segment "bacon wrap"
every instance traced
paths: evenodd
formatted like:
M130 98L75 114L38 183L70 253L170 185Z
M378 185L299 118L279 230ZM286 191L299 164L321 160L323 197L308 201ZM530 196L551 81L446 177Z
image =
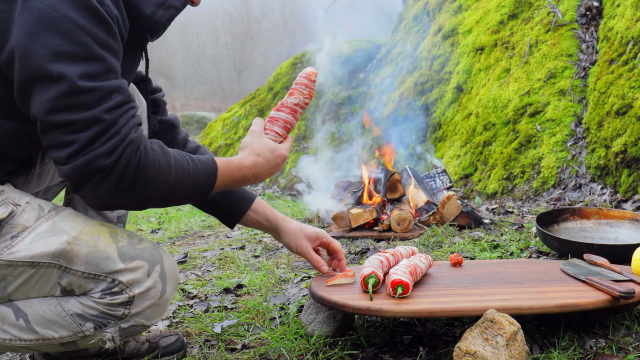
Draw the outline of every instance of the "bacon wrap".
M265 121L265 135L271 140L280 144L286 138L297 123L300 117L311 101L314 96L314 91L317 75L316 69L312 67L308 67L301 72L297 77L290 90L284 98L274 107Z
M399 285L403 285L404 289L399 297L404 297L410 294L414 285L434 264L434 260L427 254L418 254L402 261L390 271L387 277L385 286L386 290L390 295L395 297L397 294L396 290Z
M366 276L373 274L377 277L378 281L377 285L372 289L375 290L381 286L385 275L395 266L402 261L418 253L418 249L416 247L408 246L399 246L394 249L384 250L370 257L365 261L360 274L360 283L363 290L368 291L368 285L365 280Z

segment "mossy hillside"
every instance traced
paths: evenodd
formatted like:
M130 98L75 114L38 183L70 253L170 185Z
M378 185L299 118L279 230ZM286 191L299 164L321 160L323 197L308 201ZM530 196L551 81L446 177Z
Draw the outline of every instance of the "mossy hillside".
M302 53L290 59L279 67L264 86L258 89L221 115L204 130L199 140L215 154L219 156L231 156L236 154L240 143L250 127L253 119L257 117L266 118L270 111L286 94L299 72L307 66L317 65L315 61L325 61L331 68L332 79L325 79L319 74L315 97L291 133L295 141L289 158L283 172L271 178L269 182L291 179L291 174L299 158L306 153L314 153L309 144L313 137L313 129L327 122L333 123L338 119L345 119L360 111L366 97L366 78L363 74L380 50L381 43L377 41L350 41L328 49L317 49ZM331 141L338 143L338 137Z
M538 192L556 183L558 170L567 157L566 142L573 134L569 126L580 106L573 103L571 94L565 99L574 71L571 61L576 60L577 41L572 32L578 0L561 0L558 5L562 12L564 21L572 21L571 25L551 27L553 16L549 15L546 1L530 0L481 1L476 0L415 0L407 3L392 37L380 55L382 69L402 68L402 72L395 78L394 91L384 96L385 112L391 117L402 110L407 101L415 101L430 118L431 141L435 144L436 152L455 179L471 178L477 189L489 194L501 194L530 182ZM580 93L577 81L572 90L576 100ZM527 47L529 48L525 62L521 68Z
M591 71L587 89L588 110L584 122L586 138L588 144L587 163L591 172L599 179L617 188L624 197L640 193L640 7L640 3L633 0L608 0L603 3L603 20L599 31L598 61Z

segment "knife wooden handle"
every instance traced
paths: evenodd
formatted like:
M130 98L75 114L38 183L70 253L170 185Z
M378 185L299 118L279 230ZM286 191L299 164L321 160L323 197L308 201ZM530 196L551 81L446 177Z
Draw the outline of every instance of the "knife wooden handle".
M640 277L634 274L622 270L615 265L609 263L609 261L602 257L596 255L590 254L584 254L583 257L587 262L592 264L609 270L617 273L624 276L637 283L640 284Z
M627 300L635 298L635 290L624 285L616 283L612 281L597 277L586 277L585 280L588 284L618 299Z

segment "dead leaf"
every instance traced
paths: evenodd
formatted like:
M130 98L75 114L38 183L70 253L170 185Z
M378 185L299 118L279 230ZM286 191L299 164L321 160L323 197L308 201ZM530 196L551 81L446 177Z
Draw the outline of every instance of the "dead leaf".
M185 264L189 257L188 252L186 253L180 254L173 257L177 264Z
M235 319L237 320L227 320L220 323L215 323L213 324L213 328L212 330L216 333L220 334L221 333L223 328L234 324L240 320Z

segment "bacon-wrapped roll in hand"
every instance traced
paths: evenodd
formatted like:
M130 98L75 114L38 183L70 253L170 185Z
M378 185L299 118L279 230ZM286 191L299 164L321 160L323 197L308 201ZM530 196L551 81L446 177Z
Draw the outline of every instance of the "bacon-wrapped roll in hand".
M385 250L378 253L365 260L360 276L360 282L362 290L370 292L370 300L373 300L372 292L381 286L385 276L389 271L392 268L405 259L407 259L418 253L418 249L416 247L408 246L399 246L394 249Z
M317 75L316 69L312 67L308 67L299 74L293 85L288 93L271 112L265 121L265 135L273 141L280 143L285 140L298 121L300 117L313 98Z
M433 258L426 254L418 254L402 261L389 272L386 281L386 290L391 296L400 297L408 296L411 292L414 285L434 264Z

